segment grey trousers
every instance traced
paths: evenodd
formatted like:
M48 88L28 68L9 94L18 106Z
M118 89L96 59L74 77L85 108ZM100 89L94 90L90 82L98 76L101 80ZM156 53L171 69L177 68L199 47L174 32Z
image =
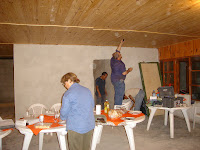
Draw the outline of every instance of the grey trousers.
M134 109L135 111L139 111L142 104L142 102L144 98L145 94L143 90L141 88L140 90L136 96L135 99L135 105Z
M81 134L71 130L66 131L68 132L68 136L69 150L90 150L91 148L91 139L92 141L93 130L90 131L84 134Z
M101 95L101 97L97 96L96 95L97 99L96 97L96 103L101 105L101 109L104 109L104 103L106 99L106 95Z

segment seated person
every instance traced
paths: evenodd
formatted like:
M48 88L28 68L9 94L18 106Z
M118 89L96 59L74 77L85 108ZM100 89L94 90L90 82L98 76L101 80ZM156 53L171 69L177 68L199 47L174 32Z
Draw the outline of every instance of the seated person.
M132 101L132 106L130 106L130 110L132 110L134 106L134 110L136 111L140 111L140 108L142 104L142 102L144 98L145 94L143 90L139 88L132 88L130 89L129 89L125 92L124 99L128 99L130 98L130 100L126 100L123 101L124 105L126 103L130 103L130 101L131 99Z

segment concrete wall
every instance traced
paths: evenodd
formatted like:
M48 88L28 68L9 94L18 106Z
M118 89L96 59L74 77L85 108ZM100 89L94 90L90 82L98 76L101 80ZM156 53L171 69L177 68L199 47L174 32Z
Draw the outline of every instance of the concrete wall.
M20 44L18 45L14 45L14 79L15 99L15 103L16 119L17 119L23 116L26 110L31 104L38 103L42 103L49 107L55 103L60 102L65 89L60 83L60 79L65 73L69 72L73 72L77 74L80 80L80 84L87 87L91 90L94 96L94 88L93 65L93 60L110 59L116 47L100 46L94 46L50 45L32 45ZM122 52L123 60L127 67L133 67L133 71L128 75L125 82L126 84L126 89L131 88L137 87L142 88L142 86L138 64L140 62L154 62L158 61L158 49L136 48L129 48L123 47Z

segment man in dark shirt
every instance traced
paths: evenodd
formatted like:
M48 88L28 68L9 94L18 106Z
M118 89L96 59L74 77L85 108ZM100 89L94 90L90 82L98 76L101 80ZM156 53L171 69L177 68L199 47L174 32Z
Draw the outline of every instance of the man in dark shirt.
M96 79L96 90L95 94L97 97L97 104L101 104L101 108L104 109L104 104L107 94L107 92L105 86L105 81L108 75L107 72L103 72L101 76Z
M122 44L124 43L124 38L120 43L117 49L116 48L116 52L111 55L114 57L112 57L110 62L112 74L111 72L111 81L114 87L115 93L115 100L114 105L122 105L123 98L125 91L125 85L124 81L126 77L127 74L133 70L133 68L128 68L128 70L127 71L125 65L122 61L122 56L120 52Z

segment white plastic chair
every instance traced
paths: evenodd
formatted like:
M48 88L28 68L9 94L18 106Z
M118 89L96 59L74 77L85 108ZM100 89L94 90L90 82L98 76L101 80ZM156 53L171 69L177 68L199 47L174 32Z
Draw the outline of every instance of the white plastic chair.
M57 112L59 112L61 107L61 103L57 103L53 105L52 105L50 109L50 111Z
M200 102L195 101L194 107L194 111L193 122L193 130L195 128L195 124L196 118L200 118Z
M127 100L123 100L122 103L122 108L123 106L126 110L130 110L131 106L132 108L133 102L133 101L129 99Z
M49 110L48 109L45 105L39 103L31 105L28 109L28 112L31 113L31 111L33 115L38 116L41 114L45 114L45 111Z
M0 150L2 150L2 138L3 138L9 134L10 134L12 130L10 130L4 131L0 130ZM3 120L0 116L0 121Z
M60 111L61 105L61 103L55 103L57 104L53 104L50 109L50 111L55 113ZM51 137L53 134L54 133L50 133ZM48 136L48 133L47 134Z
M128 100L130 99L126 100L123 100L122 105L114 105L114 109L118 109L125 108L126 110L130 110L130 109L133 104L132 100Z

